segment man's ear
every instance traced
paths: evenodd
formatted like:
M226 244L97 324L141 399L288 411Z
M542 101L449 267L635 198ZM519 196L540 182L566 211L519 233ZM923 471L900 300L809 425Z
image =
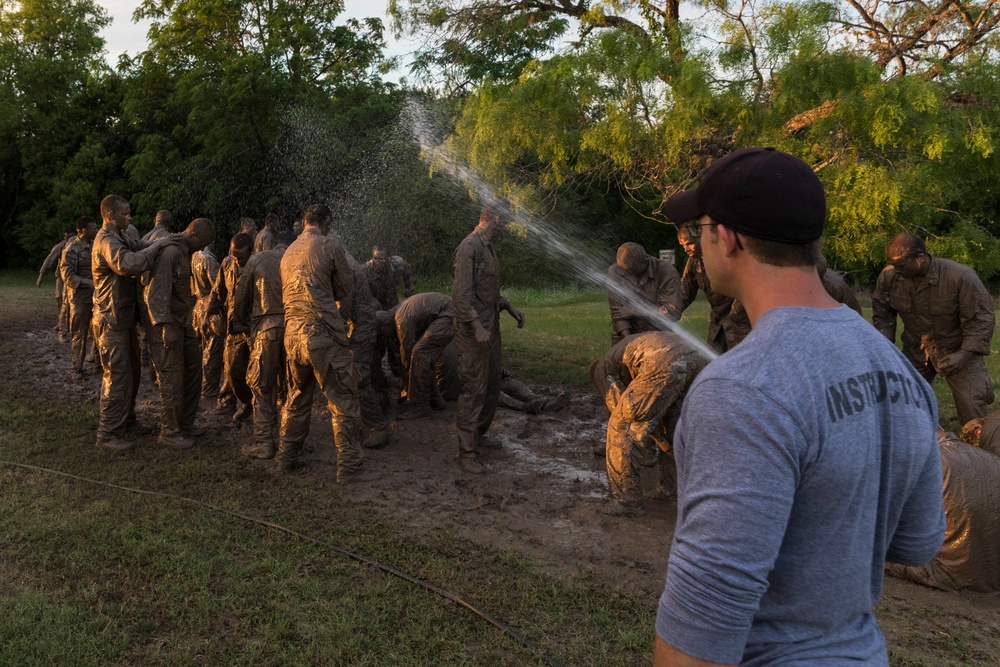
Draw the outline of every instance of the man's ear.
M742 249L741 244L735 232L724 225L720 223L715 228L719 238L719 242L722 246L726 256L730 257L738 250Z

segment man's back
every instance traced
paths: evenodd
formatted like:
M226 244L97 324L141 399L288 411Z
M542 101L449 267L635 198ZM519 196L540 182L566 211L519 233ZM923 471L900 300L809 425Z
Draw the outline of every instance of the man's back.
M326 335L334 335L346 345L346 327L337 304L337 300L350 299L354 288L353 273L350 268L342 245L333 238L323 235L315 228L307 226L303 232L287 249L280 264L286 330L292 332L318 324Z
M678 520L658 622L658 635L682 651L720 662L743 661L747 664L835 663L854 659L862 664L886 664L884 640L870 611L881 595L884 561L922 563L934 556L941 543L944 521L940 490L941 472L935 436L936 404L932 391L897 349L847 307L836 309L778 308L765 312L744 342L704 370L689 391L674 441L678 467Z

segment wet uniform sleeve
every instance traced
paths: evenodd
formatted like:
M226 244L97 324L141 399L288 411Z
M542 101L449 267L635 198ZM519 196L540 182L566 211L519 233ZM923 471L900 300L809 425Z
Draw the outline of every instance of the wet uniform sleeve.
M147 308L151 321L154 325L167 323L171 321L170 305L173 286L174 267L177 259L177 250L173 247L165 248L153 265L149 273L145 296Z
M909 566L920 566L932 560L943 544L946 521L943 502L941 461L938 447L936 442L909 497L904 504L899 523L891 539L886 557L886 561Z
M680 277L676 269L666 261L658 261L657 272L657 304L661 313L670 319L676 321L680 319L683 309L681 295L681 284Z
M404 289L406 293L411 294L415 291L416 284L414 271L410 265L401 257L397 256L393 256L392 260L395 268L402 278L404 285Z
M894 343L896 337L897 313L891 305L892 270L888 268L880 273L872 294L872 322L876 329Z
M471 244L463 242L456 250L454 261L453 303L455 322L472 322L478 319L478 315L475 309L474 250Z
M58 263L65 246L65 242L61 242L53 247L43 262L39 272L39 276L43 276L49 272L53 271Z
M340 305L340 312L345 322L349 320L353 310L353 297L355 285L354 272L345 252L343 245L338 242L333 242L332 245L334 257L332 282L336 298Z
M236 287L233 303L233 319L249 332L253 302L256 268L258 263L256 259L260 255L253 255L248 262Z
M223 260L213 282L213 287L209 299L207 311L209 315L219 312L223 313L222 321L228 323L228 317L225 316L225 304L227 303L228 291L226 276L230 263L234 261L231 256Z
M685 471L680 481L677 525L670 553L665 587L659 602L655 631L664 641L687 654L712 662L737 663L741 660L752 621L764 593L783 540L799 478L798 457L791 448L805 437L786 412L758 391L730 381L716 380L702 382L686 400L686 405L698 404L698 410L685 409L679 435L678 468Z
M632 311L622 299L622 292L627 290L620 280L616 269L616 265L612 265L607 272L607 284L609 307L613 334L617 337L624 336L626 331L631 331L631 324L630 320L633 315Z
M697 295L698 289L697 278L695 272L695 260L689 257L685 265L683 273L680 279L679 307L681 312L687 309L694 301Z
M86 281L92 284L92 281L82 275L79 270L79 259L81 250L78 245L73 245L66 249L59 267L60 274L65 285L71 286L77 288Z
M963 276L959 288L959 314L963 336L961 349L967 351L982 355L989 355L991 350L991 341L995 325L995 318L994 307L992 298L976 275L970 273Z
M153 255L149 254L143 250L148 244L126 238L124 242L109 235L106 239L111 242L105 244L103 256L110 269L119 275L135 277L150 269L153 262ZM135 247L134 251L128 248Z

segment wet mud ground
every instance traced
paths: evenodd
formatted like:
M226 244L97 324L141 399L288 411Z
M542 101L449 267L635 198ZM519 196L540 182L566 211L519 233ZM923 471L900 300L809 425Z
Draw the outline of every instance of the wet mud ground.
M403 525L415 536L445 530L477 543L534 557L556 576L595 575L655 602L662 588L676 512L676 501L647 501L644 518L607 517L598 511L607 498L603 459L595 456L591 447L603 441L607 410L594 393L571 389L569 407L559 412L534 416L499 408L490 435L503 446L483 452L484 475L467 475L458 470L455 460L457 442L453 424L455 404L427 419L396 423L387 447L366 451L366 473L375 479L351 485L352 501ZM937 591L887 576L884 597L876 612L888 640L893 664L1000 664L1000 596ZM69 391L81 401L96 406L99 378L91 376L80 379L69 371L69 346L58 341L53 331L38 321L3 332L29 343L33 359L22 360L40 371L30 382L39 393ZM335 477L331 427L324 403L315 401L303 483L332 484ZM238 446L252 438L250 425L236 427L204 405L198 422L210 430L197 447L214 446L222 439L232 444L221 450L230 463L265 466L271 462L248 461L237 456ZM145 368L137 407L141 422L157 423L158 398ZM658 477L657 467L642 469L644 487L652 489ZM553 394L557 389L534 385L536 391ZM145 438L141 446L153 446L153 438Z

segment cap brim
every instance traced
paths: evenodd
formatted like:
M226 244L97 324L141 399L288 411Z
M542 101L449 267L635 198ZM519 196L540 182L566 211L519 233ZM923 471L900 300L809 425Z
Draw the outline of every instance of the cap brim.
M674 195L667 200L663 206L662 212L670 222L681 224L698 218L705 212L699 204L697 200L697 187Z

